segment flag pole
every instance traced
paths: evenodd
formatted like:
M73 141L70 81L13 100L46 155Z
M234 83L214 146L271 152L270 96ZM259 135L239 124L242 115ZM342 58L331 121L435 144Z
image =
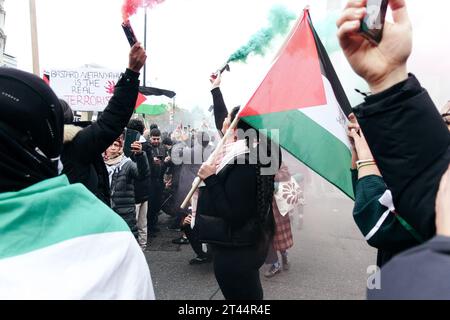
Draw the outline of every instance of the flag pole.
M214 151L210 156L206 162L206 163L211 164L215 163L215 160L225 144L226 141L232 136L234 129L236 129L239 121L240 119L238 114L230 125L230 126L225 134L219 143ZM198 188L201 182L202 182L201 178L197 176L192 184L192 187L182 204L180 208L182 209L186 209L189 203L195 192Z
M38 76L40 76L39 56L38 39L37 25L36 8L36 4L35 0L29 0L30 14L31 39L32 45L32 53L33 69L33 73Z
M146 52L147 50L147 6L145 6L145 10L144 27L144 48ZM144 63L143 76L143 86L146 87L146 63Z

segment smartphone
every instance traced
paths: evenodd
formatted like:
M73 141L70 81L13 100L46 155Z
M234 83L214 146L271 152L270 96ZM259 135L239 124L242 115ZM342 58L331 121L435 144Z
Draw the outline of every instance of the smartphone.
M367 11L366 15L361 22L360 33L366 38L374 44L377 45L381 42L382 38L385 21L388 5L389 0L367 0L366 11Z
M127 127L125 135L124 148L124 152L125 156L130 157L132 153L133 149L132 151L131 144L133 143L140 140L140 136L141 136L139 132L135 130L129 129Z
M137 42L137 38L136 37L129 21L122 23L122 27L124 31L128 41L130 45L130 47L134 47L132 46Z

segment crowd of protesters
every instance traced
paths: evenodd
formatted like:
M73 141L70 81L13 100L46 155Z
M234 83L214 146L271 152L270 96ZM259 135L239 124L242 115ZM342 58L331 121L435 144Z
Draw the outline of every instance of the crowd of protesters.
M0 266L0 282L7 283L8 291L0 289L0 297L20 296L35 298L60 298L60 292L72 292L62 297L77 299L153 299L154 295L150 273L143 253L160 231L159 216L163 211L172 217L169 229L182 231L182 236L173 240L173 244L191 244L195 256L189 264L213 263L215 276L225 299L264 299L259 270L265 263L269 266L264 275L269 278L291 267L287 252L294 245L289 215L303 202L296 171L291 173L283 162L281 152L260 136L242 137L237 130L228 130L241 109L237 106L229 113L220 90L221 73L211 76L214 118L216 127L214 131L186 130L181 126L171 132L154 124L147 128L142 120L132 118L139 87L139 73L146 60L145 50L138 43L130 50L128 67L116 85L114 95L96 122L76 122L68 104L57 97L46 83L31 74L7 68L0 69L0 226L0 243L7 243L10 249L1 251L0 258L13 258L31 255L48 248L49 264L57 259L68 246L96 259L86 266L95 270L92 277L82 268L52 265L55 271L49 288L45 290L27 277L10 277L18 265ZM381 43L375 46L358 34L361 20L366 13L364 1L350 0L337 22L340 45L353 70L368 83L372 93L349 115L348 134L352 144L352 170L355 195L354 219L367 242L378 250L377 264L381 269L382 290L369 291L368 298L450 298L450 285L441 279L448 279L450 220L450 143L449 104L440 113L414 74L408 73L407 62L412 50L412 30L404 0L389 0L394 22L386 25ZM261 173L266 167L259 157L263 147L276 163L276 170L270 174ZM279 200L280 185L291 184L296 201L286 204ZM196 176L203 181L186 208L180 208ZM103 234L88 246L76 248L75 238ZM122 248L113 255L103 249L116 244L118 234L123 235ZM224 146L216 152L212 136L223 136ZM89 286L69 282L67 278L79 279L89 277ZM244 130L251 128L240 120L236 128ZM90 208L89 214L80 214L80 208ZM46 235L54 242L44 243ZM45 278L45 273L32 276Z

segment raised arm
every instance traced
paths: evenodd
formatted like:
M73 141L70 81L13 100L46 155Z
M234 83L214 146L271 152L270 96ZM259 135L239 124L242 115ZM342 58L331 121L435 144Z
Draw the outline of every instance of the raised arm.
M215 79L212 75L210 79L212 83L212 89L211 91L213 99L214 113L216 127L219 132L222 132L222 128L224 120L228 115L228 111L224 101L223 96L220 89L222 74L218 73Z
M146 54L144 49L137 43L132 48L129 55L129 66L123 74L116 85L114 93L106 108L98 120L98 121L87 127L78 133L73 142L75 147L79 150L80 157L88 162L96 155L106 150L122 132L126 126L134 110L137 98L139 85L139 72L146 60Z

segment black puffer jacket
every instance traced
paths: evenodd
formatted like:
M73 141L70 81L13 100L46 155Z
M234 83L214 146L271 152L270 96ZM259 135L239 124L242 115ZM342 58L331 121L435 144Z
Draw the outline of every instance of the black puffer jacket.
M134 185L135 179L144 177L149 175L149 167L146 154L142 153L136 156L135 155L136 163L130 160L124 164L120 169L116 169L112 175L111 184L111 208L123 218L128 225L136 238L137 236L136 216L135 205L135 192Z
M63 172L67 175L70 183L81 183L106 204L110 205L110 196L106 170L101 155L120 135L127 124L134 110L138 92L139 82L139 74L128 69L121 77L116 85L114 94L105 110L96 122L84 128L65 127L65 132L64 147L61 158L64 166Z

